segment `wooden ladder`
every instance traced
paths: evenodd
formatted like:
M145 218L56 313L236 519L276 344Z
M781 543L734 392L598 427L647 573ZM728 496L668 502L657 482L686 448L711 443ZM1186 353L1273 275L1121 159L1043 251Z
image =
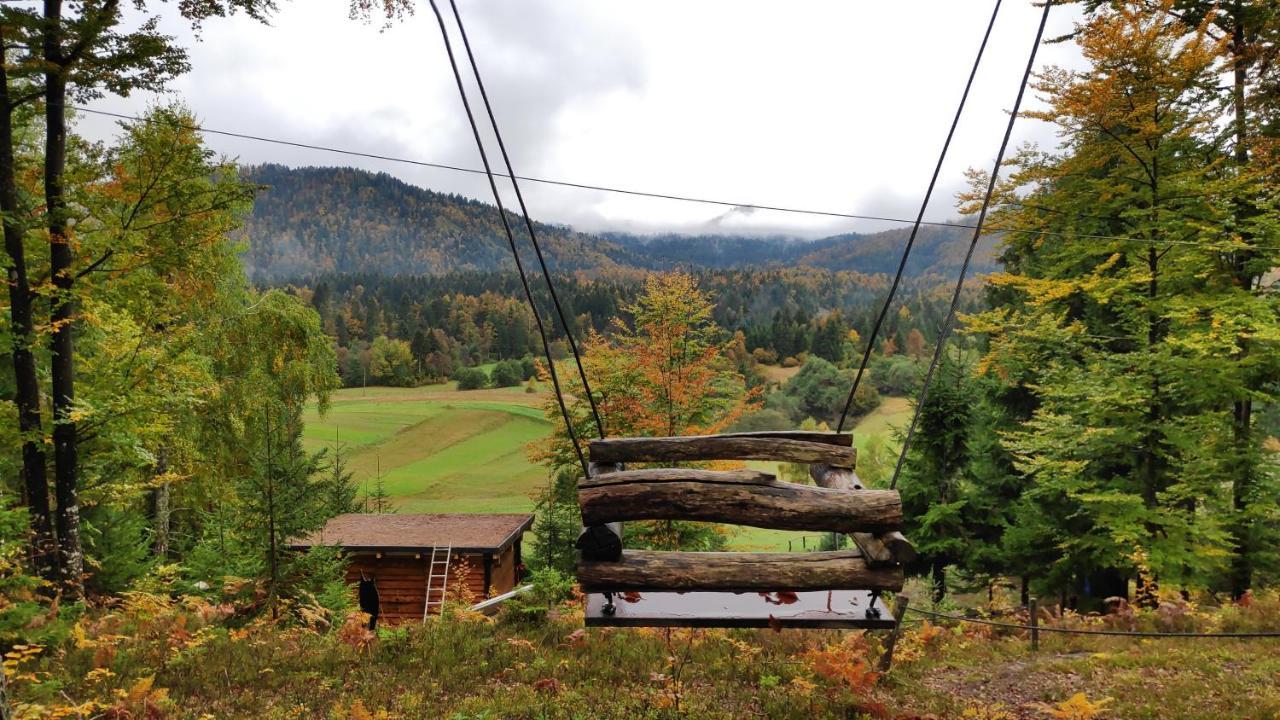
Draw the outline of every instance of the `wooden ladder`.
M451 558L451 545L433 547L428 567L424 605L423 620L425 621L434 609L438 615L444 602L446 595L449 566Z

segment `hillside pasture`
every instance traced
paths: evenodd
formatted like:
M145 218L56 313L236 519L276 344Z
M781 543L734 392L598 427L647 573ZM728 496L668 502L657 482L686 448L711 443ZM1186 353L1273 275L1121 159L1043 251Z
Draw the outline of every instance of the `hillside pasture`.
M547 435L551 427L537 407L541 397L518 388L458 391L448 384L419 388L361 388L336 392L329 412L322 418L313 407L305 415L304 445L311 451L330 448L339 441L347 448L349 468L360 488L372 487L379 473L396 509L403 512L518 512L532 509L532 496L545 479L545 471L527 460L526 445Z
M397 512L532 512L533 498L546 480L546 470L527 459L527 445L548 436L552 427L541 411L545 393L526 393L524 387L459 391L452 382L416 388L371 387L342 389L334 394L328 413L321 417L313 406L305 414L304 446L311 451L330 449L340 441L348 451L348 467L361 490L372 489L379 474ZM820 541L820 534L741 527L732 529L728 544L738 550L774 551L813 546ZM861 449L870 432L890 433L910 422L910 404L905 398L888 398L854 428L855 441ZM753 462L751 467L781 475L777 463Z

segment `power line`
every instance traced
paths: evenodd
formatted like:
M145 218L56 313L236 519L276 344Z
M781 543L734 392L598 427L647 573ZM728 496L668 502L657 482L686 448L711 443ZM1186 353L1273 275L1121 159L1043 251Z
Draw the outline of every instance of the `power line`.
M655 192L515 174L514 180L553 186L724 207L856 220L862 220L914 225L914 220L895 217L730 201L694 196ZM208 134L317 151L475 175L485 175L485 170L361 151L194 125L157 120L150 118L77 106L68 106L78 112L137 122L165 122L172 127ZM1216 242L1148 238L1090 233L1067 233L1059 231L1022 229L1001 229L996 232L1052 237L1205 247L1225 252L1232 248L1222 247L1230 241ZM922 226L974 230L976 225L942 221L921 221ZM1280 246L1249 245L1248 249L1280 251ZM494 173L495 178L512 179L510 174ZM1049 212L1063 212L1051 209L1037 208Z
M560 300L535 232L535 228L518 183L513 166L505 145L463 23L455 0L448 0L485 109L522 214L525 225L548 291L567 338L586 397L600 438L605 438L605 429L585 371L577 342Z

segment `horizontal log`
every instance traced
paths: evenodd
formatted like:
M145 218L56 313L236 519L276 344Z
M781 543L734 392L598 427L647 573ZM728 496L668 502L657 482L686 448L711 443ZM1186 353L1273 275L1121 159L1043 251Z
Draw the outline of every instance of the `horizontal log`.
M762 484L774 482L776 478L774 474L751 470L716 471L678 468L657 468L604 473L580 479L578 483L579 488L642 482L696 482L742 484Z
M579 562L578 579L584 592L619 591L706 591L761 592L821 590L900 590L903 584L902 567L871 568L857 551L797 553L716 553L641 551L627 550L617 562Z
M853 447L853 437L851 433L844 433L817 431L771 431L754 431L717 434L716 437L742 438L773 438L814 442L846 447Z
M599 462L675 462L710 460L770 460L803 463L822 463L852 467L856 460L856 450L852 447L844 447L823 442L770 437L709 435L699 436L648 438L615 438L591 441L589 448L592 461Z
M579 503L584 523L591 527L617 521L648 520L691 520L726 523L773 529L846 532L863 531L886 531L901 527L902 517L901 501L897 492L884 490L849 492L783 482L760 483L686 482L668 481L664 482L639 482L579 488Z

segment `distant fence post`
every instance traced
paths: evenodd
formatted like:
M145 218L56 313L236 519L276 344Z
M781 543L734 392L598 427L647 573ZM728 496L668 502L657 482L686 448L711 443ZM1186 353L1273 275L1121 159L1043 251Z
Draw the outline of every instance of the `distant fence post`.
M1038 651L1039 647L1039 629L1038 598L1032 597L1029 603L1030 620L1031 648L1033 652Z
M878 664L878 670L882 673L887 673L891 667L892 659L896 642L902 630L902 621L909 603L909 599L906 595L898 594L895 598L893 613L895 624L886 641L885 647Z

